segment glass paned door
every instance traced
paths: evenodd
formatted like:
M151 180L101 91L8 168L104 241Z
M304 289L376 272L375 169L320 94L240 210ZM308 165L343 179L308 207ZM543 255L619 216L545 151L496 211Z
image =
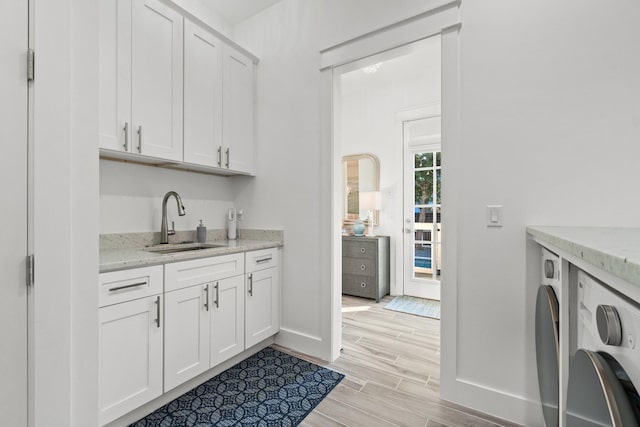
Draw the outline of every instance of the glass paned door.
M404 293L407 295L440 300L441 248L442 227L441 222L441 209L442 159L439 140L434 143L425 144L424 140L430 140L420 130L427 128L424 122L432 119L421 119L404 123L405 143L405 189L404 278Z

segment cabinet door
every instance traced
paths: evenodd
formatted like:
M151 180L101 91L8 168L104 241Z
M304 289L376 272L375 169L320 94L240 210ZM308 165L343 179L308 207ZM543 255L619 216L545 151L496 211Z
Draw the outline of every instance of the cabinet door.
M247 348L277 333L280 327L280 291L279 268L276 267L254 272L247 275L247 287L245 307L246 318L245 331L245 346Z
M254 87L254 65L251 59L229 46L225 46L223 61L223 144L223 167L237 171L252 173L253 169L254 142L253 135Z
M132 23L132 118L134 137L134 151L149 156L178 161L182 161L183 103L183 19L180 14L157 0L133 0Z
M211 298L211 358L210 363L212 367L244 351L244 274L230 278L214 282Z
M99 58L99 144L101 148L128 152L132 149L131 138L131 28L132 4L130 0L101 0L99 4L100 10Z
M214 36L189 20L185 20L184 61L184 162L216 167L222 167L222 43Z
M207 296L212 290L212 284L204 284L166 293L165 300L165 335L164 388L165 392L209 369L209 304Z
M99 385L100 425L104 425L155 398L163 393L163 342L162 315L162 296L152 296L106 307L99 309Z

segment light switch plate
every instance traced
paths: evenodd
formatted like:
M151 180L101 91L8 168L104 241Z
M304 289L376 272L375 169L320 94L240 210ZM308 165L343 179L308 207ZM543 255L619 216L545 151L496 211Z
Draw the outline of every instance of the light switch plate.
M503 223L503 205L487 205L487 227L502 227Z

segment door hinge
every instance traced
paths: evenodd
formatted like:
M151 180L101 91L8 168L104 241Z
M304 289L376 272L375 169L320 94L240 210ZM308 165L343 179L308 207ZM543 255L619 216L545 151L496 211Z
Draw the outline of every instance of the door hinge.
M32 254L28 255L26 261L27 277L26 282L27 280L27 287L32 287L34 286L35 278L35 264L34 255Z
M35 53L33 49L28 49L27 58L27 78L28 82L32 82L34 81L35 73Z

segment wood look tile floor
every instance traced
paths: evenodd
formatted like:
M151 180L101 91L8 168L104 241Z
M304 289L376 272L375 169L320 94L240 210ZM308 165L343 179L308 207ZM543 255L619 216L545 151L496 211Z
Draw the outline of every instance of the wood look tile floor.
M329 427L334 426L357 427L395 426L420 427L487 427L492 426L515 427L518 425L439 399L440 321L383 309L393 297L386 297L378 303L373 300L343 296L343 350L340 357L331 364L279 347L283 351L345 374L345 378L315 409L302 423L302 427Z

